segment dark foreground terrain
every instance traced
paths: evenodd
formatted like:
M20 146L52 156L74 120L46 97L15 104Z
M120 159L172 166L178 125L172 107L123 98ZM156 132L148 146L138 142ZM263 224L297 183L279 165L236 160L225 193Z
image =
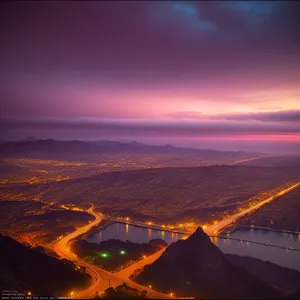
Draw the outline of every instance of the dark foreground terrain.
M95 298L97 299L143 299L147 298L147 291L143 290L144 291L140 292L136 289L131 287L124 283L124 284L118 286L114 288L111 287L107 289L103 292L104 293Z
M75 269L75 265L71 262L66 260L59 260L46 255L41 249L34 249L23 245L8 237L0 235L0 290L15 290L27 294L29 290L33 296L39 295L43 296L56 295L67 295L74 287L81 288L87 285L89 277L84 273Z
M255 298L260 299L281 298L285 296L289 293L295 292L300 285L299 278L300 273L296 271L291 271L280 267L257 260L249 258L240 257L233 255L224 255L211 241L200 227L197 231L186 240L181 240L170 245L159 259L152 264L147 266L142 270L137 271L132 277L136 282L146 285L151 285L156 289L168 293L172 292L175 296L187 296L199 298L205 298L230 299L234 298L251 299ZM282 279L287 276L290 278ZM252 267L256 264L256 268Z
M85 240L78 240L72 244L72 251L80 257L100 267L110 271L114 271L118 270L122 267L127 267L130 263L138 260L143 259L143 256L147 256L154 253L167 246L167 244L165 241L158 239L154 239L147 243L140 244L131 242L130 241L124 242L120 240L113 239L111 240L104 241L99 244L91 243Z

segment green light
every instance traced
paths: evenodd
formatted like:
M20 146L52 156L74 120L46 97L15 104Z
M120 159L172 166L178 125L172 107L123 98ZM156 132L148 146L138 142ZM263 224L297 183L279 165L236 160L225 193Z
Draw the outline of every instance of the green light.
M125 250L121 250L120 253L121 255L125 255L126 254Z
M108 256L108 254L106 253L101 253L100 256L104 258L107 258Z

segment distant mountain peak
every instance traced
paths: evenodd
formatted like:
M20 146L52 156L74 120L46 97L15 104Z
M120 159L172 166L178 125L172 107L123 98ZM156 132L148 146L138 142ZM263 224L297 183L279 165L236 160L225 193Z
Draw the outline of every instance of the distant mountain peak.
M198 237L206 236L206 235L203 229L201 229L203 228L199 226L194 233L193 235L192 233L192 237L194 235L200 236Z
M278 297L278 293L270 286L256 276L251 274L243 268L235 266L229 262L219 248L213 243L200 226L187 240L180 240L171 244L161 256L152 264L145 267L142 271L135 274L134 280L142 284L146 284L150 282L160 290L164 292L172 290L176 295L185 296L216 298L269 298Z
M203 227L198 227L194 233L186 240L189 241L197 241L195 242L200 243L211 244L210 238L209 237L204 231L202 228Z

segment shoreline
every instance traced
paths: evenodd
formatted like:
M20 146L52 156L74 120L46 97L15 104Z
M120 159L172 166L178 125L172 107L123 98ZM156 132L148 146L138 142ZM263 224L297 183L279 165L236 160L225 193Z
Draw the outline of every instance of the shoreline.
M251 229L262 230L276 232L280 233L284 233L291 234L299 236L300 234L300 232L296 231L283 230L270 228L270 227L255 226L237 225L232 230L226 231L224 229L224 234L228 234L227 233L231 234L240 229Z

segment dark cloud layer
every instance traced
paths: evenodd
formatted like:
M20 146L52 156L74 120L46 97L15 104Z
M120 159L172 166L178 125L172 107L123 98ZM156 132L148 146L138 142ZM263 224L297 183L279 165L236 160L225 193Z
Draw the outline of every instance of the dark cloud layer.
M91 73L132 71L133 76L137 73L145 75L148 71L177 74L186 71L198 74L200 68L210 73L215 71L212 67L224 72L224 68L231 66L232 69L248 66L255 60L277 61L284 58L292 61L299 50L299 4L295 1L246 1L242 3L238 1L225 2L221 1L186 2L134 1L90 1L60 2L15 1L1 3L0 9L1 62L4 70L20 69L30 72L41 69L45 72L86 72ZM232 64L232 60L240 62Z
M300 121L300 110L289 110L287 111L265 112L258 113L240 114L225 114L212 117L210 118L217 119L229 120L246 121L250 121L252 120L266 122L293 123L299 123Z
M299 134L300 56L300 2L294 1L51 1L9 1L0 3L0 117L8 117L11 121L0 121L3 131L24 129L33 130L92 130L99 133L120 135L125 134L163 136L183 136L257 134ZM259 112L266 107L279 107L278 112ZM85 119L77 121L81 117L95 117L93 121ZM23 118L28 121L21 121L17 119ZM241 110L243 114L234 113Z
M244 119L240 118L239 121L232 121L228 122L219 120L212 121L174 122L158 122L138 120L109 120L105 119L101 120L89 119L64 119L32 120L1 120L0 123L2 130L32 130L47 131L51 130L58 131L62 130L83 131L94 131L100 136L104 136L128 134L135 136L154 136L161 137L165 136L186 137L221 136L228 135L232 136L239 135L259 135L300 134L300 123L295 123L287 124L273 123L265 124L261 122L247 122L247 115Z

